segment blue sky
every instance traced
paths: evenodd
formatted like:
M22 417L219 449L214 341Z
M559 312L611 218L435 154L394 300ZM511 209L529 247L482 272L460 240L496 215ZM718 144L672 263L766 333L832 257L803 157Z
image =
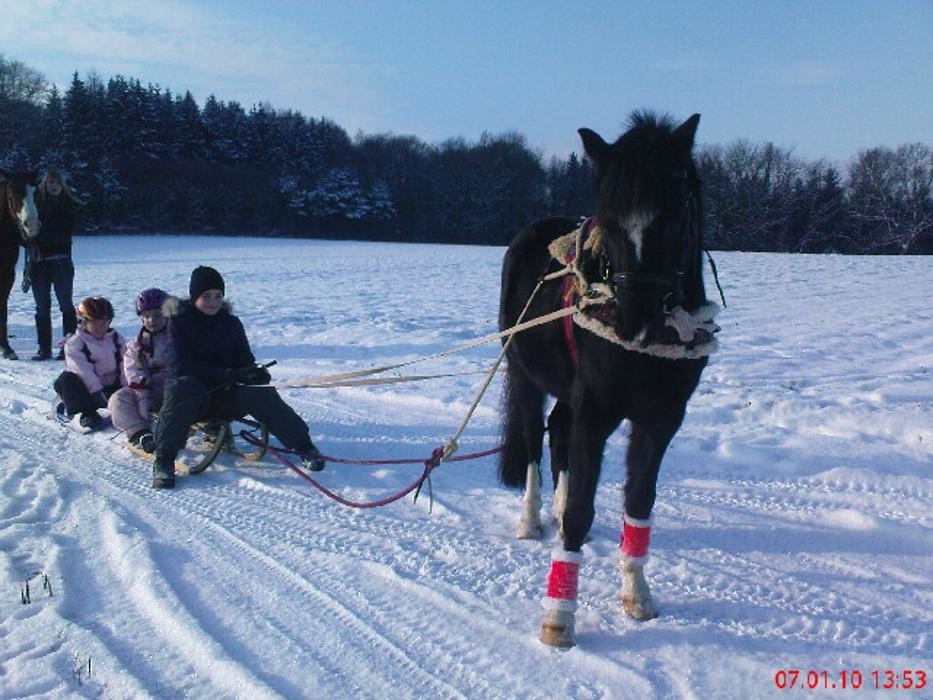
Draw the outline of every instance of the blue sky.
M933 140L933 0L730 2L636 2L521 0L474 1L238 0L128 0L7 0L0 30L0 52L40 70L50 81L67 86L73 71L95 71L106 80L117 72L181 92L189 89L201 104L209 94L249 106L260 102L334 120L350 132L412 134L432 143L459 136L475 141L483 132L519 131L546 156L581 151L575 129L585 125L614 140L633 108L650 108L683 118L700 111L699 142L725 144L737 138L776 143L807 159L825 158L842 163L865 147Z

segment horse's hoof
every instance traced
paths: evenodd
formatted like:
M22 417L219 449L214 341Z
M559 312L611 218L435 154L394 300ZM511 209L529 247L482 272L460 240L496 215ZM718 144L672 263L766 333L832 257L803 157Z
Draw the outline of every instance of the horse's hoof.
M517 533L517 538L524 540L541 540L543 537L543 530L539 527L529 527L531 528L520 527Z
M540 540L543 536L543 527L539 524L533 524L524 522L520 522L516 535L518 539L533 540Z
M632 618L639 621L645 621L656 618L659 614L651 599L641 600L632 598L622 597L622 604L624 611Z
M554 610L548 610L542 623L540 639L544 644L562 649L568 649L576 646L574 616L573 612Z

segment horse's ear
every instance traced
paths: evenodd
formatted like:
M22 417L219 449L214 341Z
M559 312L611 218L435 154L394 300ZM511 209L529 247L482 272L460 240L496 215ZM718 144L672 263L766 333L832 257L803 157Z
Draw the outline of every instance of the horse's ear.
M590 159L598 168L601 167L606 158L610 147L602 138L599 134L587 128L581 128L577 130L581 137L585 152Z
M689 118L674 131L672 135L673 139L688 152L693 148L696 131L700 120L700 114L696 113Z

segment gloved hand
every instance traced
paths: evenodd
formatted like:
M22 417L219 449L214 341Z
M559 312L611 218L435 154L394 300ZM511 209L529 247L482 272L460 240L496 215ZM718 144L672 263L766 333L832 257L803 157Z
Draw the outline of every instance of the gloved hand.
M250 385L259 385L268 384L271 380L271 376L269 372L265 367L255 366L251 366L240 369L236 371L236 381L241 384Z
M92 394L91 398L95 408L99 409L106 408L108 404L108 398L105 392L102 390Z
M140 417L144 420L149 421L152 403L150 398L146 397L142 397L138 399L137 405Z

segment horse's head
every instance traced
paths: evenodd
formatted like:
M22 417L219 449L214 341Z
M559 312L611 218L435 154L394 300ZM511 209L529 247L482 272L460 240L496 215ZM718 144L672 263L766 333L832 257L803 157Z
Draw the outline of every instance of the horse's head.
M700 186L691 152L700 115L696 113L676 128L669 118L658 118L649 113L634 113L629 128L614 144L607 144L597 133L585 128L579 130L586 153L594 166L598 182L597 220L603 232L603 249L611 267L620 313L616 323L619 334L626 340L632 340L646 327L648 337L665 311L676 306L693 309L705 300L700 275Z
M2 192L2 203L0 203L0 217L9 216L15 224L24 240L34 238L39 234L40 223L34 197L37 186L37 176L34 171L24 172L12 172L0 168L0 192Z

